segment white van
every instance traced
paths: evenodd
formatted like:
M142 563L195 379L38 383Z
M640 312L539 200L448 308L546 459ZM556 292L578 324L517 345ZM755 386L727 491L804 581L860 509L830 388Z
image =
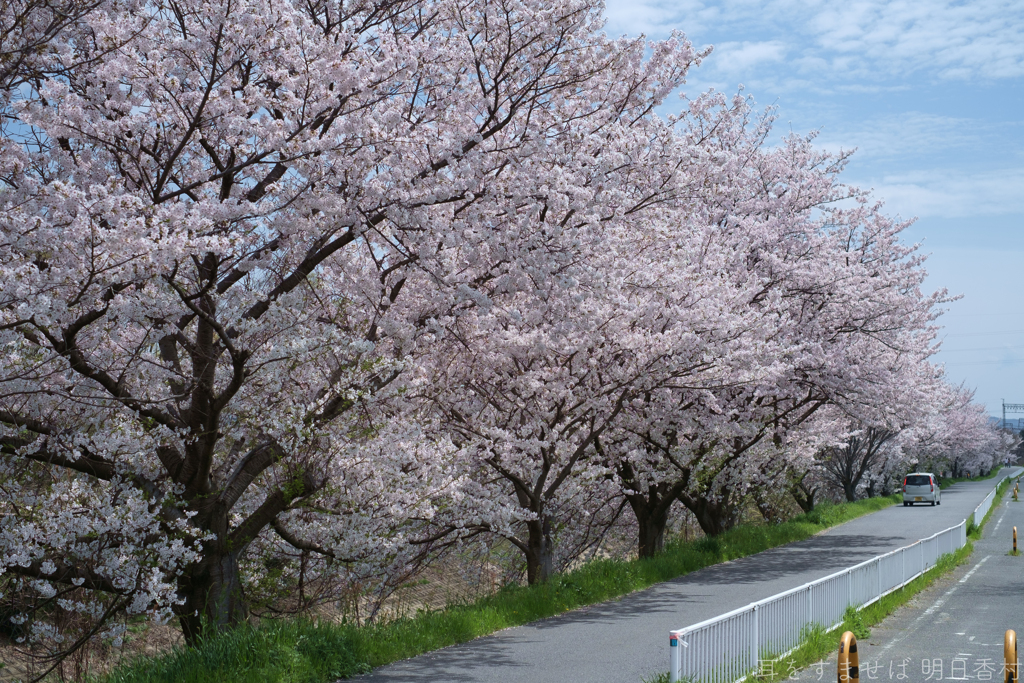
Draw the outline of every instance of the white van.
M930 473L912 473L905 476L903 484L903 506L910 506L918 502L928 502L933 506L941 504L941 491L936 477Z

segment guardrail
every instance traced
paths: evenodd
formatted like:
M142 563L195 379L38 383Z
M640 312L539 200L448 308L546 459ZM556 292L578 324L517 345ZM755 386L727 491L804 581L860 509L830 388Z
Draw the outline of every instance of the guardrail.
M756 670L762 660L779 657L798 646L807 626L817 624L830 630L841 623L847 607L854 606L860 609L903 586L933 566L943 554L954 552L966 544L968 522L979 525L993 504L996 488L993 489L967 520L927 538L819 579L719 616L670 633L670 682L686 680L696 683L732 683L743 679ZM1015 474L999 479L998 484Z

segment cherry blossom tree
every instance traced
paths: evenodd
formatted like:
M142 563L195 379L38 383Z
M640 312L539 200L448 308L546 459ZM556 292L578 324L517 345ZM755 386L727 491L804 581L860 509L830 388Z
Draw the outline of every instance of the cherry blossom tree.
M864 194L838 182L846 158L814 151L809 138L790 137L776 150L763 144L771 124L770 117L751 122L747 103L739 97L731 103L712 95L692 105L687 136L710 155L700 165L713 181L694 186L687 215L697 217L709 240L735 256L722 271L730 281L752 325L736 336L734 348L713 360L722 373L715 389L652 392L625 412L617 467L623 489L640 521L640 554L656 553L672 501L680 500L692 511L707 534L719 533L735 523L747 495L773 483L787 468L779 466L789 434L822 407L833 403L870 415L888 415L920 397L917 377L901 392L908 368L926 377L935 307L944 294L922 295L922 260L898 238L906 225L889 220Z
M250 553L284 551L328 558L339 571L354 564L399 562L405 547L432 542L428 524L436 497L453 495L459 473L444 465L449 441L412 441L418 427L388 428L402 411L411 354L433 337L434 322L488 304L482 286L533 293L536 283L572 269L578 241L660 196L619 203L620 189L647 171L628 156L654 143L645 120L700 56L679 36L658 44L606 38L598 5L582 0L507 3L392 0L356 3L110 2L14 36L5 54L33 54L25 78L6 82L0 176L4 179L0 220L0 480L5 490L0 546L7 586L92 617L87 636L115 613L176 614L187 640L246 617L246 591L261 569ZM39 619L32 626L54 643L64 637ZM416 306L401 304L414 280ZM618 181L605 189L601 175L618 173ZM659 169L642 186L654 188ZM48 49L32 50L41 35Z
M576 246L582 266L546 283L540 296L489 291L487 312L479 307L445 323L444 338L420 359L426 372L421 397L461 447L475 453L475 475L489 501L500 500L521 523L504 529L485 523L486 530L502 535L523 552L529 583L544 582L559 565L564 566L616 519L618 490L611 482L612 471L600 458L602 438L625 408L657 382L683 381L698 383L711 364L702 359L704 343L680 317L684 311L691 320L721 320L721 301L715 281L704 282L664 249L666 236L679 240L668 225L633 211L621 230L606 224L593 242ZM650 195L643 193L626 206L636 207ZM582 529L574 543L563 539Z
M1008 448L997 429L991 424L984 406L973 402L974 392L961 385L955 386L946 384L931 406L924 410L904 433L902 447L908 458L920 468L938 472L948 471L954 477L964 476L968 472L987 471L1005 460Z
M885 470L890 458L890 447L896 445L896 439L901 431L899 427L893 426L851 423L851 431L840 445L828 447L822 457L824 471L842 488L843 493L848 501L856 501L860 496L859 491L864 480L874 471L881 473Z
M689 131L675 143L679 159L661 211L631 213L628 225L603 225L598 247L579 245L580 260L589 268L573 270L572 287L547 282L539 301L489 294L490 315L466 315L450 326L448 346L438 345L427 396L461 444L477 450L492 499L510 501L523 518L524 536L507 536L525 554L529 581L543 581L554 567L553 535L590 511L570 501L605 477L615 479L637 519L641 557L661 549L671 507L677 499L688 506L708 534L718 533L735 523L745 496L787 475L783 454L786 434L831 401L884 413L914 395L897 396L888 388L906 367L920 368L930 353L932 307L942 296L922 296L920 259L898 241L903 225L888 220L860 194L837 183L844 160L813 151L807 139L791 138L780 151L764 148L770 118L751 122L747 102L711 96L696 100L683 120ZM853 210L830 206L852 196L861 202Z
M52 63L46 55L60 40L62 32L68 29L102 4L101 0L15 0L0 7L0 79L5 97L10 97L18 86L48 75Z
M743 497L792 471L789 437L826 404L872 424L889 424L928 389L935 296L921 294L922 261L870 197L838 181L847 156L818 152L807 137L767 146L772 117L754 118L744 98L699 97L677 117L653 115L703 57L680 34L660 43L606 37L599 6L589 0L293 2L25 1L0 8L0 202L0 488L0 581L23 602L31 633L65 652L99 632L117 638L113 615L176 616L188 642L245 618L252 598L295 589L303 606L335 581L375 581L386 591L446 548L482 533L503 537L523 552L529 581L537 583L595 546L628 505L638 520L641 556L662 548L670 506L682 500L710 534L731 526ZM42 618L56 609L81 616L84 626L72 632Z
M832 484L840 489L848 500L893 491L907 471L918 470L939 473L949 471L953 477L989 470L1006 458L1009 447L989 421L983 406L973 403L973 393L962 386L953 386L945 382L940 369L935 369L931 381L918 379L917 386L931 386L931 392L902 414L901 421L886 423L868 419L856 419L831 408L826 411L831 423L821 429L832 429L834 442L819 449L815 464Z

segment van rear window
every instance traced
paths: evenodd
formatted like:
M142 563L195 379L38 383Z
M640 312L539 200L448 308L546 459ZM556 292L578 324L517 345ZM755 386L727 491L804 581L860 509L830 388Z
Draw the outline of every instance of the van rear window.
M919 475L912 476L908 476L906 479L906 485L911 486L922 486L931 484L929 476Z

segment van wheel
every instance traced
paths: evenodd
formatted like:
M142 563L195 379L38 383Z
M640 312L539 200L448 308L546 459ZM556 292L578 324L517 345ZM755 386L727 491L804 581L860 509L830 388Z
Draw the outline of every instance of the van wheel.
M911 505L912 504L908 502L904 502L903 505L905 507L907 507Z
M930 505L934 507L936 504L935 500L930 503L932 504Z

